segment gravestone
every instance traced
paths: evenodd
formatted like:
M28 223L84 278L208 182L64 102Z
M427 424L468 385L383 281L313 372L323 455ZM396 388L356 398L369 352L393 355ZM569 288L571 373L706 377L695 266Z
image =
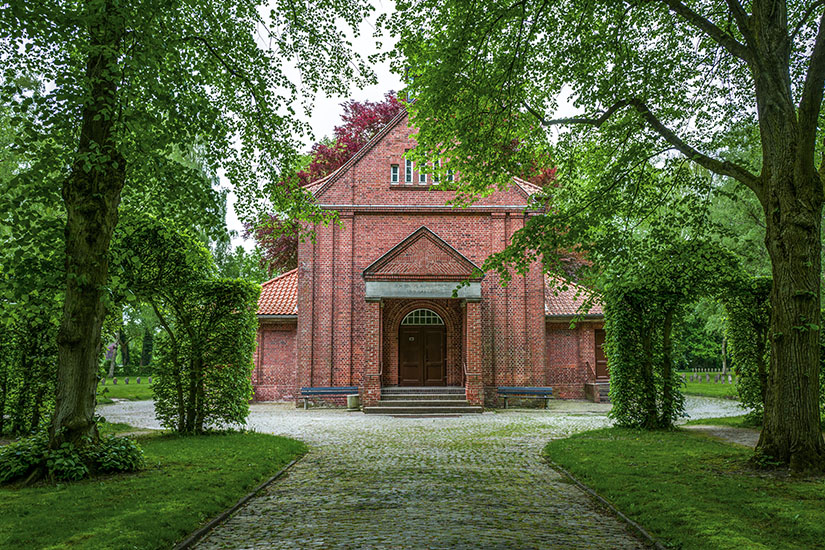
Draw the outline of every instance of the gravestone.
M148 384L150 384L151 386L152 382L152 378L150 375L148 378Z
M140 377L138 377L136 378L136 382L138 385L142 382L141 381Z
M116 385L117 383L117 378L113 378L112 381L113 385Z
M708 373L706 373L706 382L709 383L710 383L710 374Z
M127 377L126 376L124 382L127 386L129 383L129 378Z
M106 381L107 381L106 377L103 377L101 383L102 381L102 385L104 386L106 385Z
M729 373L728 378L728 383L731 384L733 383L732 377Z

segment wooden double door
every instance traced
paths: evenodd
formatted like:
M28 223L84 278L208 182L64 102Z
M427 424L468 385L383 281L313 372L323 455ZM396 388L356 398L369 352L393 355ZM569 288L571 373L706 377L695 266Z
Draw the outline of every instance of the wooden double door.
M401 325L399 332L399 386L446 386L446 331L444 325Z

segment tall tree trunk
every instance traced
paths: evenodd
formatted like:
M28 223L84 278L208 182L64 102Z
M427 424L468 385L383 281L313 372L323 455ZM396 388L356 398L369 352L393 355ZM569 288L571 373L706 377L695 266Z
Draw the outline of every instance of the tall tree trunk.
M128 338L121 327L118 332L118 338L120 342L120 346L123 371L124 375L131 375L131 358Z
M786 181L773 186L766 207L767 231L766 242L772 261L773 287L771 293L772 310L770 332L771 349L764 418L764 427L757 448L761 454L788 464L794 472L825 471L825 448L820 425L818 391L820 351L820 224L822 204L822 187L819 177L795 178L793 172L785 172Z
M58 331L58 379L55 409L50 431L50 445L56 447L66 440L80 445L84 436L98 437L94 420L95 394L104 310L101 295L108 278L109 248L111 237L117 222L117 211L125 178L125 161L117 150L113 131L119 109L117 97L120 71L117 64L124 20L114 0L99 4L87 15L89 22L89 48L85 76L87 80L89 97L83 108L76 160L62 190L67 213L65 233L67 282L62 320Z
M727 376L727 340L726 336L723 336L721 355L722 359L722 372L723 376Z
M769 384L769 366L767 362L767 348L769 344L768 338L770 331L770 327L762 325L761 327L757 326L755 332L757 337L756 348L756 363L758 380L759 380L762 403L764 412L767 401L767 392Z
M668 309L665 314L662 327L663 335L663 368L662 372L663 380L662 409L660 420L661 427L671 427L673 422L674 401L675 401L673 378L672 357L672 331L674 310Z
M153 332L149 327L145 327L142 342L140 364L140 374L147 374L147 368L151 363L153 352L153 342L154 336Z
M816 170L814 161L815 141L825 75L824 61L813 54L801 104L797 108L791 86L790 63L791 43L788 37L787 3L760 0L753 3L751 23L754 34L758 39L753 42L755 53L751 68L754 80L763 157L760 188L757 193L765 213L766 225L766 246L772 262L771 319L770 331L771 353L763 428L756 453L787 464L793 472L825 472L825 445L821 431L818 402L821 247L820 229L823 199L823 182ZM825 16L823 16L815 50L820 48L825 37Z
M116 359L118 348L118 344L116 339L115 346L112 351L111 357L107 359L108 365L108 378L111 379L113 378L115 373Z

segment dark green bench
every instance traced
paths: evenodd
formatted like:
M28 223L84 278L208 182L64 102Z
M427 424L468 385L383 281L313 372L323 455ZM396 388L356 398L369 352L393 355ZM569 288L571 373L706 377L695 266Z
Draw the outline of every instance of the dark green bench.
M505 410L507 407L507 401L508 397L513 396L527 398L540 398L545 400L544 408L548 409L549 400L552 396L554 390L550 387L498 387L497 390L498 395L503 397Z
M358 393L358 386L345 386L343 387L301 387L301 398L303 399L304 409L306 410L309 397L340 396L344 396Z

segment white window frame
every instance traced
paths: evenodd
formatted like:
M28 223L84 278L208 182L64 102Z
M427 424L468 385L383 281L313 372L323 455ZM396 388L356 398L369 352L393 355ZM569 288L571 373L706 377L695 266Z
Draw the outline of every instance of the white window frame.
M418 179L418 183L421 185L426 185L427 183L427 175L424 171L419 171Z
M405 159L405 176L404 183L409 184L413 184L414 169L414 165L413 161L409 159Z
M398 164L392 164L391 167L391 183L394 184L398 184L400 181L400 169Z

